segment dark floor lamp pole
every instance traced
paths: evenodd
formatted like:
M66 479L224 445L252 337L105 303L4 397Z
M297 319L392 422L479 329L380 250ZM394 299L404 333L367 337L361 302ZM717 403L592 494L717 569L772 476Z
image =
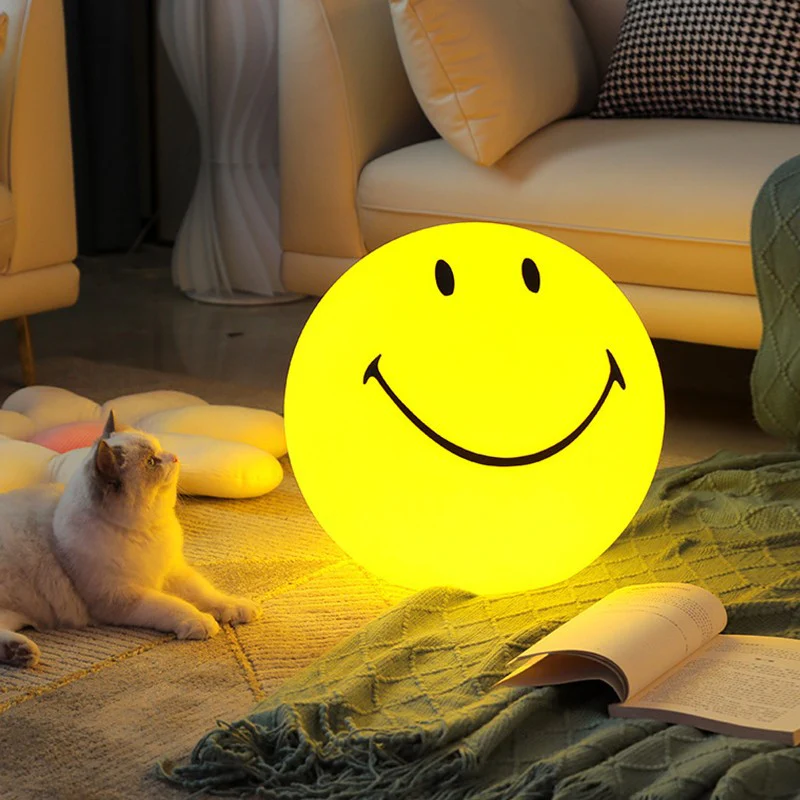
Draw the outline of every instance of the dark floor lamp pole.
M36 381L36 376L35 365L29 320L26 315L15 320L18 340L18 347L19 359L22 371L23 379L26 386L32 386Z

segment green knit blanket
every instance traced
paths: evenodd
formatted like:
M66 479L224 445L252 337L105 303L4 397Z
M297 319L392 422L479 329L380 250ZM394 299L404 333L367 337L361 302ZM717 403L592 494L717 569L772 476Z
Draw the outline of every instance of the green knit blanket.
M754 275L763 323L763 335L751 375L751 388L754 412L759 425L770 434L788 440L796 447L800 439L800 155L781 165L765 182L755 202L752 216L751 235Z
M455 590L435 589L415 595L366 627L291 681L243 720L221 726L201 739L186 766L162 765L162 776L184 788L206 792L288 800L327 798L331 800L511 800L517 798L676 800L739 800L800 798L800 748L705 733L691 727L608 718L607 705L614 699L611 690L597 681L540 689L492 688L512 657L612 591L627 584L680 580L706 587L720 597L729 611L728 633L799 636L800 621L800 454L742 457L724 453L700 464L659 472L644 505L625 533L602 557L571 580L550 588L499 597L479 597Z

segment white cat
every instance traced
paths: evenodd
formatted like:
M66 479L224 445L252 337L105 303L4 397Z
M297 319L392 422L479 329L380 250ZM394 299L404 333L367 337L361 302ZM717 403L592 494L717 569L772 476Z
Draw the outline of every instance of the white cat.
M116 432L112 412L103 435L89 457L65 487L50 485L0 495L0 662L32 667L39 659L38 645L18 630L28 626L40 629L104 624L145 627L175 633L179 639L204 639L219 632L218 623L246 623L258 617L259 609L253 601L223 594L186 563L183 554L183 533L175 512L179 468L176 456L164 452L155 438L137 431Z

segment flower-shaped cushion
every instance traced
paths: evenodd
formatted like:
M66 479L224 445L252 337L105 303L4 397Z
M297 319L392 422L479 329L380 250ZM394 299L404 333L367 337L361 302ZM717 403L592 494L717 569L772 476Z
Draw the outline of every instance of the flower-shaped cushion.
M283 469L278 459L286 454L283 417L270 411L232 406L213 406L200 398L180 392L160 391L123 396L107 402L102 406L71 392L53 387L28 387L10 396L0 409L0 493L40 482L66 483L91 453L91 447L101 433L108 410L114 410L118 425L140 428L157 437L164 449L177 455L181 464L179 490L185 494L239 499L260 496L274 489L282 481Z

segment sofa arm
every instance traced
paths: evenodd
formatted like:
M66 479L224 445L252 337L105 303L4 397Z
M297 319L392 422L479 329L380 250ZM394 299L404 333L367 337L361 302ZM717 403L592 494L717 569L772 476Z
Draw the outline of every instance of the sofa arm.
M14 273L72 262L77 254L77 242L67 74L65 32L62 3L58 0L0 0L0 27L5 30L5 46L0 56L0 90L2 106L0 117L0 180L11 189L15 233L10 263L0 265L0 271Z
M279 11L279 103L281 199L281 240L284 251L355 259L366 253L357 215L356 194L359 173L367 163L380 155L435 136L412 92L397 48L388 0L281 0Z

